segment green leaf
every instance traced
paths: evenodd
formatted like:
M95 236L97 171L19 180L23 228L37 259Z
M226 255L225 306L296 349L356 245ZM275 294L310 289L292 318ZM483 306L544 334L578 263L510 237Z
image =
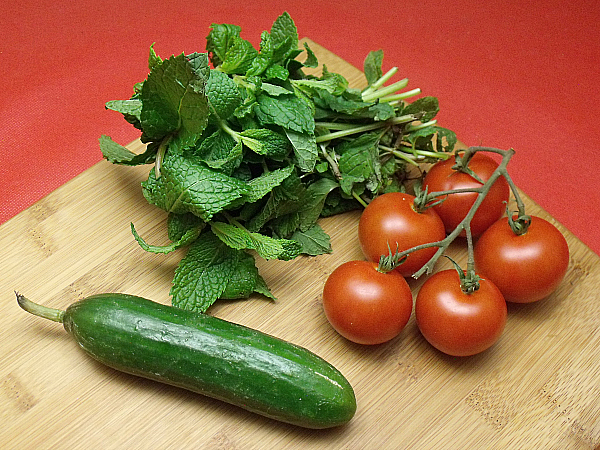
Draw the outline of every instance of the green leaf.
M116 100L107 102L105 106L107 109L115 111L120 113L124 115L128 122L133 123L134 121L139 123L142 107L142 101L138 98L133 98L128 100Z
M271 36L266 30L261 33L260 49L258 55L254 59L250 67L246 73L246 77L257 76L261 76L271 63L273 58L273 49L271 43Z
M341 154L339 161L339 168L342 173L342 179L340 185L345 193L350 194L355 184L361 182L378 178L380 174L380 164L378 148L379 133L366 133L353 140L344 142L337 147L336 151Z
M274 64L269 66L265 72L265 77L270 80L276 79L278 80L285 81L289 78L289 73L287 69L279 64Z
M297 257L300 253L301 247L298 242L284 239L276 239L229 224L220 222L211 222L211 229L214 234L225 243L232 248L240 250L244 249L249 250L255 250L263 259L274 259L289 260Z
M303 45L307 53L307 57L304 63L303 64L305 67L314 68L318 67L318 60L316 56L312 50L309 46L307 42L304 42Z
M310 173L314 170L318 157L318 149L314 133L298 132L288 129L284 129L287 136L292 145L294 153L296 157L296 163L301 171Z
M209 80L211 70L209 66L209 59L207 53L201 53L195 52L187 56L187 60L188 60L194 72L198 78L205 81Z
M457 138L456 134L452 131L443 127L435 126L436 133L437 147L438 151L452 152L457 142Z
M240 166L243 156L242 142L236 142L228 133L221 129L219 129L203 140L194 152L196 156L210 167L218 170L226 174L231 175L236 168Z
M164 246L148 245L145 241L137 232L132 222L131 224L131 230L134 237L142 249L148 252L166 254L176 250L184 246L190 245L194 241L197 239L204 227L205 223L201 223L199 226L187 230L178 240Z
M277 161L282 161L287 155L291 147L290 143L286 137L276 132L266 128L260 128L258 129L248 129L239 133L239 137L246 146L256 153L270 158Z
M194 68L182 53L165 60L150 73L143 85L141 93L142 107L140 118L145 140L157 141L172 133L177 132L176 143L181 149L194 144L206 126L208 115L208 101L204 93L205 81L197 76L198 68Z
M210 220L214 214L222 211L247 192L246 184L242 181L214 170L210 168L198 158L193 156L167 153L167 156L163 162L160 177L156 177L155 169L151 170L148 180L142 183L143 194L149 202L169 212L178 213L191 212L206 221Z
M300 230L305 231L314 225L320 216L327 197L331 191L340 186L335 180L327 178L321 178L308 186L302 208L300 211Z
M292 213L296 213L302 208L306 193L306 188L297 175L292 172L280 185L273 188L263 208L247 221L246 226L250 231L258 231L268 222L273 219Z
M241 27L229 24L216 24L212 23L210 32L207 37L206 49L210 55L210 59L214 67L219 66L226 59L227 51L236 44L236 38L240 38Z
M290 15L286 12L283 12L274 22L271 28L270 34L273 47L278 49L285 54L290 50L294 50L298 48L298 33L295 24Z
M367 80L368 85L372 85L376 81L383 75L382 66L383 56L384 58L383 50L375 51L369 52L364 62L364 73Z
M275 84L265 82L261 83L260 88L262 90L266 93L271 96L288 95L293 94L293 92L281 86Z
M267 285L267 284L260 274L259 274L257 278L255 288L254 287L255 292L260 294L270 299L275 300L276 300L276 298L271 292Z
M329 235L317 224L304 231L299 230L294 233L291 238L301 244L301 253L306 255L315 256L326 253L331 253L332 251Z
M244 195L244 199L249 203L255 202L262 198L274 189L275 187L279 185L293 172L294 168L291 164L290 166L265 173L259 176L254 178L248 182L248 192Z
M162 59L157 54L154 49L154 43L153 43L150 48L148 60L148 67L150 71L151 71L162 63Z
M254 48L250 42L235 35L232 39L233 43L227 50L223 61L220 66L220 70L228 74L236 74L243 75L248 71L257 55L258 51Z
M411 114L415 115L419 120L423 122L427 122L431 120L436 116L439 111L439 102L437 98L429 96L418 99L411 103L406 106L402 111L402 115Z
M216 115L219 120L227 120L242 103L242 99L238 88L234 81L226 74L216 70L211 70L206 87L206 93L211 109L211 113Z
M155 157L157 150L157 146L150 144L143 153L137 154L131 152L128 148L116 143L113 139L103 134L99 139L100 148L105 159L114 164L127 165L133 166L137 165L148 164L154 162Z
M224 292L232 278L240 257L240 252L226 245L211 232L202 234L190 247L187 254L180 262L175 272L172 287L170 291L173 306L194 311L205 312Z
M180 214L170 213L167 217L167 224L168 238L172 241L179 241L189 231L201 227L205 222L198 217L191 213Z
M276 97L272 97L265 94L260 94L257 98L257 103L254 108L258 120L264 125L278 125L284 128L299 132L314 133L314 120L311 109L305 101L294 95L283 95Z
M221 295L220 299L244 299L249 297L253 292L257 291L262 294L266 284L258 272L253 256L245 252L239 252L239 258L228 284ZM269 298L274 299L274 298L267 288L266 293Z

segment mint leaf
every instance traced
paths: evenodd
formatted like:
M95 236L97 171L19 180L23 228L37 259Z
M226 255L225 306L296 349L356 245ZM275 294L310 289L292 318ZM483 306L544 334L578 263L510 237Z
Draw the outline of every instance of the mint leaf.
M279 64L274 64L269 66L265 72L265 77L270 80L277 79L277 80L286 81L289 76L289 71L284 67Z
M246 73L251 66L253 60L257 57L258 52L249 41L243 39L237 36L235 36L231 39L232 43L228 48L225 54L225 56L220 66L220 70L228 74L235 74L242 75Z
M402 115L408 114L412 114L416 116L419 120L423 122L427 122L431 120L436 116L439 111L439 102L437 98L433 97L424 97L414 101L406 106L402 111Z
M259 176L254 178L248 182L248 191L244 196L245 202L251 203L255 202L262 198L274 189L275 187L280 185L293 171L294 167L291 165L285 168L267 172Z
M225 73L215 70L211 70L206 87L206 93L211 109L211 113L216 115L219 120L227 120L242 103L242 99L238 88L234 81Z
M297 175L292 173L280 185L273 188L267 200L261 210L251 217L245 225L251 231L258 231L268 222L273 219L292 213L296 213L301 209L306 193L306 187Z
M131 231L141 248L148 252L166 254L188 245L197 239L204 227L205 223L202 223L197 227L187 230L178 240L173 242L170 244L162 246L151 245L147 244L143 238L137 233L133 223L131 223Z
M300 211L300 222L299 226L302 231L306 231L310 227L314 225L320 216L327 197L331 191L340 186L335 180L327 178L321 178L309 185L306 191L305 198L302 209Z
M260 276L253 256L245 252L239 252L238 260L227 285L220 297L222 299L239 299L248 298L257 288L261 289L264 282Z
M143 193L148 202L157 206L169 212L178 213L191 212L206 221L210 220L213 215L224 209L247 192L247 188L244 182L212 169L198 158L193 156L177 154L167 154L162 166L160 178L156 177L155 169L151 170L148 180L142 183Z
M176 142L181 149L193 145L206 126L208 115L208 102L204 92L205 80L198 77L197 73L199 69L193 66L182 53L165 60L151 72L143 84L140 97L142 102L142 109L140 115L144 141L157 141L177 131Z
M314 170L318 157L318 148L316 142L316 136L312 133L303 133L294 131L289 129L285 129L285 133L292 145L294 153L296 157L296 163L302 172L311 172Z
M347 141L339 145L336 150L341 154L339 161L339 168L342 173L341 187L346 194L351 194L354 185L368 180L373 181L379 177L380 173L380 164L378 148L379 133L366 133L351 141Z
M293 92L281 86L274 84L265 82L260 84L260 89L266 93L271 96L277 96L287 94L289 95L294 93Z
M172 287L170 291L173 306L194 311L205 312L223 294L231 279L240 258L240 252L226 245L212 233L203 233L190 247L187 254L180 262L175 272Z
M223 61L225 61L227 53L236 43L236 38L240 37L241 26L227 24L213 24L207 37L206 51L210 53L210 59L214 67L221 65Z
M246 146L256 153L270 158L277 161L282 161L287 155L291 147L289 141L283 136L276 132L266 128L260 128L258 129L248 129L239 133L239 137Z
M148 66L149 70L152 70L161 64L162 64L162 59L157 54L154 49L154 42L150 47L149 55L148 60Z
M284 128L299 132L313 133L315 125L312 111L306 102L294 95L281 95L277 97L272 97L265 94L260 94L257 98L257 103L254 108L257 118L262 125L278 125Z
M219 129L203 140L193 153L210 167L218 170L226 174L231 175L236 168L240 166L243 156L242 142L236 142L228 133L221 129Z
M326 253L331 253L332 251L329 235L317 224L315 224L311 227L304 231L297 230L291 237L291 239L300 243L301 247L301 253L311 256L315 256Z
M300 245L295 241L283 239L276 239L238 227L233 225L220 222L211 222L211 230L219 239L232 248L240 250L244 249L251 250L255 250L263 259L274 259L289 260L297 257L300 253Z
M289 50L296 50L298 47L298 33L295 24L290 15L286 12L285 12L275 20L271 28L270 34L273 47L279 50L284 56Z
M307 53L307 57L304 63L303 64L305 67L314 68L318 67L318 60L316 56L312 50L309 46L307 42L304 42L304 49L305 49Z
M106 109L112 110L123 114L126 120L131 123L135 126L139 127L141 111L142 109L142 101L138 98L133 98L128 100L118 100L110 101L105 104Z
M271 36L266 30L261 33L260 49L258 55L254 59L250 67L246 73L246 77L257 76L261 76L271 63L273 58L273 49L271 43Z
M102 135L99 139L100 148L105 159L114 164L128 165L132 166L152 163L154 161L158 146L150 144L142 154L136 154L132 152L127 148L121 145L108 136Z
M189 231L201 227L205 222L198 217L191 213L180 214L170 213L167 217L167 226L168 238L172 241L179 241Z
M271 292L267 285L267 284L260 274L259 274L257 278L255 288L254 287L255 292L260 294L270 299L275 300L276 300L276 298Z
M436 132L437 146L438 151L452 152L457 142L457 138L456 134L452 131L443 127L435 126L434 128Z
M376 81L383 75L382 66L383 56L383 50L369 52L365 59L363 67L364 72L368 85L372 85Z
M193 71L198 78L205 81L209 80L210 72L208 53L201 53L195 52L187 56L187 59L191 66Z

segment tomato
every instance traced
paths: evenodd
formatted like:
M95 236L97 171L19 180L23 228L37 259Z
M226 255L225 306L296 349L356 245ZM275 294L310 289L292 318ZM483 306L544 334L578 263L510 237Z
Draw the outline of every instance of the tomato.
M444 353L454 356L467 356L479 353L489 348L498 340L502 333L506 322L507 314L507 308L506 303L499 289L490 281L483 279L479 281L480 285L479 289L469 294L462 291L458 272L453 269L439 271L427 279L418 292L415 304L415 314L418 327L425 339L433 346Z
M418 245L442 240L445 236L445 229L442 221L434 210L430 208L418 213L414 207L415 196L402 193L386 193L374 199L365 209L360 218L358 228L358 237L361 248L366 258L371 261L378 262L381 256L389 254L389 249L403 251ZM410 276L428 262L437 250L437 246L410 253L405 261L395 269L405 277Z
M492 186L474 216L470 224L472 235L477 236L481 234L504 214L510 191L508 184L504 177L499 177ZM435 163L426 175L423 181L423 188L427 187L429 193L456 189L477 188L483 185L469 174L451 169L455 163L455 156L446 160ZM466 216L478 196L474 191L470 193L456 193L448 195L442 203L433 207L445 225L447 234L452 232ZM480 152L474 154L469 162L468 167L484 182L488 180L498 166L495 160L484 154ZM463 229L462 236L466 235Z
M398 335L406 325L412 312L413 303L411 290L404 278L394 270L387 273L378 272L378 263L366 261L350 261L339 266L329 276L325 284L323 292L323 305L326 316L333 328L340 334L349 340L361 344L378 344L388 341Z
M525 303L538 301L550 295L561 282L567 270L569 262L569 249L565 238L557 228L542 218L533 216L525 234L518 235L513 232L508 222L508 218L503 218L491 226L477 241L474 248L474 258L477 270L482 276L491 280L501 291L508 302Z

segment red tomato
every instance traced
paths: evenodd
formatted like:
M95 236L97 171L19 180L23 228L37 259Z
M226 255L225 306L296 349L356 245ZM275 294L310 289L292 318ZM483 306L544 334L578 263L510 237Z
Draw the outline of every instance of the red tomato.
M386 193L374 199L364 210L359 221L358 232L359 243L366 258L377 263L381 256L389 254L388 244L392 252L403 251L418 245L442 240L445 236L444 224L434 210L430 208L422 212L417 212L414 208L414 196L402 193ZM437 252L437 246L410 253L405 261L395 269L405 277L410 276L422 267Z
M378 263L366 261L351 261L343 264L335 269L328 278L325 284L323 292L323 305L326 316L330 323L337 332L351 341L361 344L377 344L385 342L397 336L406 325L412 312L413 301L411 291L405 279L395 271L384 273L377 271Z
M453 269L436 272L422 286L417 296L415 304L415 314L418 327L425 339L433 346L444 353L454 356L467 356L477 354L491 347L499 338L503 331L507 316L507 308L506 303L499 289L491 282L484 279L480 280L480 288L475 292L468 294L462 291L458 272Z
M505 203L509 198L509 187L504 177L500 177L492 186L470 223L472 236L478 236L502 216L506 207ZM429 193L456 189L477 188L483 185L470 175L466 173L453 170L452 167L455 163L455 156L448 159L434 164L424 178L423 187L427 186ZM448 195L445 200L434 208L444 223L447 233L452 232L466 216L474 203L478 194L474 193L457 193ZM498 166L494 160L485 154L479 152L474 154L467 166L483 181L487 181ZM463 229L462 236L466 235Z
M537 301L550 295L558 286L566 273L569 262L569 249L565 238L558 229L544 219L533 216L527 232L518 236L512 231L507 218L502 218L490 227L477 241L474 248L474 258L477 269L483 277L490 279L501 290L507 302L528 303Z

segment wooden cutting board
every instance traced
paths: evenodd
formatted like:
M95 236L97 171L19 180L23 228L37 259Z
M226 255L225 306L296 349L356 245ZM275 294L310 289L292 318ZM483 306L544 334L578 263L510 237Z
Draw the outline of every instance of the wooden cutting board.
M154 244L166 243L165 213L147 204L141 194L140 183L147 175L148 167L126 168L102 161L0 227L0 299L3 317L0 333L0 447L7 449L252 449L257 448L380 449L600 449L600 264L597 256L525 196L528 212L552 220L566 235L572 255L566 278L554 295L536 304L510 306L506 330L498 343L485 353L469 358L449 358L430 347L419 334L413 317L401 335L387 344L371 347L350 344L332 330L321 309L321 292L325 279L337 265L347 260L363 258L356 240L358 212L321 220L322 227L332 236L333 254L310 258L302 257L290 262L258 261L259 269L279 300L274 303L258 297L245 301L220 302L209 313L263 331L309 348L336 366L354 386L358 404L357 416L346 426L326 431L309 431L273 421L212 399L117 372L93 361L77 347L60 325L27 314L18 308L13 291L17 290L37 302L60 309L90 294L118 291L142 296L168 304L171 278L182 253L152 255L144 252L132 238L129 223L133 221L141 235ZM311 46L329 70L343 73L354 87L362 85L364 79L360 71L311 41ZM462 264L467 253L460 242L449 253ZM425 278L412 282L415 293ZM142 145L133 142L129 147L138 152ZM451 267L442 260L436 268Z

